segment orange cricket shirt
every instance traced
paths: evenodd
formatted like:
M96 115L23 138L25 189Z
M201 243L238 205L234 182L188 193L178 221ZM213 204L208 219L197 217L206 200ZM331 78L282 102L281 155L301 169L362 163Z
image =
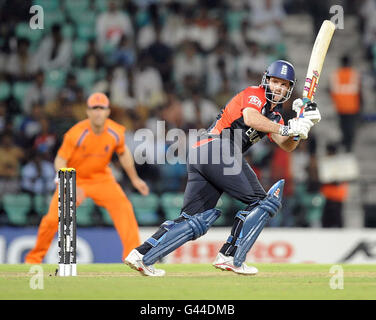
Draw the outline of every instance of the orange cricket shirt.
M64 136L62 145L58 151L58 155L67 161L67 166L76 169L77 175L77 180L92 180L101 181L114 178L113 177L109 164L115 151L120 156L125 150L125 127L117 123L110 119L106 119L103 132L99 134L95 134L91 128L90 121L87 119L78 123L68 130Z

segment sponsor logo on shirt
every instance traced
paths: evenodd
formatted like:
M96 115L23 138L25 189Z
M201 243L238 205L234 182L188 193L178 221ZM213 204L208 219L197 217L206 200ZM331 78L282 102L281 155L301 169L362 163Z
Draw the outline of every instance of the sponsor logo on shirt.
M249 104L253 104L260 108L261 108L262 104L262 103L259 97L253 95L248 97L248 102Z

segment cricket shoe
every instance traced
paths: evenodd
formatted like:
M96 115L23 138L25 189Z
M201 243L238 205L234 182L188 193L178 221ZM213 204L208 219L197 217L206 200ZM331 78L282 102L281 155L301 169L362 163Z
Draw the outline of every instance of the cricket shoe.
M230 256L226 256L219 252L213 263L213 266L224 271L232 271L239 274L246 275L255 275L258 273L258 269L252 266L249 266L244 263L239 267L234 266L234 257Z
M143 261L143 255L139 253L136 249L133 249L125 259L124 262L126 264L133 269L140 272L142 274L146 276L154 276L156 277L165 275L165 271L161 269L155 269L153 265L149 265L149 266L145 265Z

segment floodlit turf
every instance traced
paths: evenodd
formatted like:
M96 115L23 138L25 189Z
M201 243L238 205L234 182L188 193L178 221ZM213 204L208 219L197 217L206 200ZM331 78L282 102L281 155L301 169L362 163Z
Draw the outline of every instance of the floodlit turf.
M228 272L220 271L207 264L158 265L166 270L167 276L160 278L153 278L141 276L138 272L131 270L128 266L120 264L93 264L89 265L78 265L78 277L55 277L56 265L41 265L43 272L43 280L34 273L30 273L32 265L0 265L0 300L27 299L85 299L167 300L221 300L300 299L376 299L376 265L342 265L343 271L343 289L332 290L330 286L331 277L339 275L338 270L334 268L335 274L330 273L331 265L303 264L254 264L259 270L259 274L255 276L243 276ZM342 283L333 277L332 283L337 285ZM31 289L39 284L43 289Z

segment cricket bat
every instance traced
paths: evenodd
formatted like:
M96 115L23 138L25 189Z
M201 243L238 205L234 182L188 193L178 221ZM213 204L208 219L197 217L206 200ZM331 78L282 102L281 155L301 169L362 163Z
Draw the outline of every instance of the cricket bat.
M315 40L310 59L307 71L304 85L303 90L302 97L304 104L301 109L299 113L299 117L302 117L305 106L308 102L313 101L316 92L325 58L335 29L334 23L329 20L325 20L322 24L318 34ZM293 139L298 141L298 136Z

